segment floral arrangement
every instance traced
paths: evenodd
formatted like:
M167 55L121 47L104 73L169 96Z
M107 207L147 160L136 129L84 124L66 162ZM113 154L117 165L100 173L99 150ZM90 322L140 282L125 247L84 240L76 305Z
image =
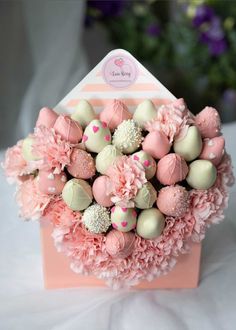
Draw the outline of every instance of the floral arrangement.
M34 132L7 150L5 160L3 165L7 178L17 186L16 199L19 205L21 218L30 219L46 218L53 226L52 238L58 251L65 254L70 260L71 269L80 274L96 276L114 288L126 287L138 284L142 280L151 280L170 271L175 265L177 256L188 251L188 241L200 242L204 238L206 230L212 223L217 223L223 219L223 213L228 201L228 187L234 182L230 157L225 150L224 140L220 130L220 119L216 109L206 106L196 117L189 111L183 99L178 99L171 103L156 108L150 99L140 102L133 115L121 100L111 100L98 116L87 100L82 100L72 115L58 114L53 109L41 108Z
M236 92L236 66L235 62L236 44L236 7L234 1L228 1L226 6L224 1L213 0L171 1L148 0L142 1L117 1L88 1L86 26L97 22L103 24L112 43L131 52L138 59L147 65L175 95L182 95L191 107L192 112L197 113L200 105L202 107L206 104L211 104L220 109L223 120L235 120Z

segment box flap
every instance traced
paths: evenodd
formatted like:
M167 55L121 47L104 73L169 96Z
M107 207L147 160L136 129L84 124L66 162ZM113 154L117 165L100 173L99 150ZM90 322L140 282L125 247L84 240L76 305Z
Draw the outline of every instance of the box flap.
M92 104L97 112L100 112L109 100L116 98L124 101L131 111L141 102L145 99L151 99L154 103L156 105L166 104L175 99L174 95L140 63L128 52L122 49L116 49L107 54L99 64L76 86L63 98L55 108L56 111L60 113L64 112L72 113L81 99L86 99Z

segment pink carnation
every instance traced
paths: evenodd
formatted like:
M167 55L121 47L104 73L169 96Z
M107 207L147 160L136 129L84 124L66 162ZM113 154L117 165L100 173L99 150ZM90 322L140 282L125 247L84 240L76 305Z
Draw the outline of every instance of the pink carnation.
M40 169L48 170L54 168L54 173L59 173L63 170L65 166L70 164L71 159L70 159L72 151L72 145L68 142L62 139L59 134L55 133L54 129L49 129L43 126L35 128L35 142L33 146L36 153L43 159L43 163L40 167Z
M229 187L233 185L235 182L235 176L234 178L232 163L230 155L228 155L225 151L225 153L221 162L217 167L217 181L219 185L221 184ZM219 182L220 181L222 182Z
M185 136L190 123L194 122L182 98L171 103L166 105L162 105L158 110L156 118L148 122L145 127L149 132L156 131L160 131L164 133L168 138L171 144L175 138L179 139Z
M79 212L72 211L65 203L62 199L58 198L54 200L50 202L50 203L47 207L44 213L44 217L51 221L52 224L56 227L64 228L65 227L70 227L81 218L81 213Z
M214 187L208 190L192 190L190 193L191 212L195 220L195 224L193 229L192 240L199 242L205 237L205 233L207 228L212 223L217 223L221 221L224 217L223 212L227 204L228 200L228 194L224 190Z
M100 272L100 265L105 264L108 257L108 255L105 249L105 236L101 234L94 234L85 229L81 220L78 220L72 227L68 228L55 228L52 235L55 240L56 248L63 253L73 259L74 269L72 265L73 270L84 275L91 274L93 271L95 274L98 269Z
M46 208L50 201L51 201L52 197L49 196L41 193L38 189L36 180L31 178L30 179L25 181L20 185L19 184L18 189L16 195L16 200L20 207L20 216L26 219L30 219L35 220L40 218L44 213L45 208Z
M36 162L32 161L30 162L26 162L23 157L22 154L22 146L23 140L20 140L16 145L12 147L7 149L5 156L5 160L2 165L5 171L6 176L7 176L10 182L10 183L23 181L25 176L29 176L27 175L31 173L37 168L36 166Z
M106 174L110 177L110 181L107 190L107 194L112 195L111 200L115 203L123 207L133 207L134 205L133 199L136 195L138 191L147 180L145 176L145 170L142 164L130 157L126 156L121 156L123 157L119 157L115 164L110 166Z

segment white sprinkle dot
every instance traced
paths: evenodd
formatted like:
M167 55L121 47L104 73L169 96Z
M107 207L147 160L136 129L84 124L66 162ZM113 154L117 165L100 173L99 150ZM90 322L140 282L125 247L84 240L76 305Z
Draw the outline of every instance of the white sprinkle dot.
M61 178L62 183L63 182L66 182L67 180L65 176L63 175Z
M209 159L213 159L217 157L216 156L214 153L210 153L209 155Z
M56 189L55 187L48 187L48 192L53 193L57 190Z
M53 174L54 173L51 173L48 175L48 179L52 180L56 179L55 178Z

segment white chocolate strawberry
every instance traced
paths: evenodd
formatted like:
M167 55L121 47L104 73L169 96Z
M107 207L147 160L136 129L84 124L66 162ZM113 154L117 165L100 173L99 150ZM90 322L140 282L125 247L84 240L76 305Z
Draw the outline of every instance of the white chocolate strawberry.
M86 128L85 127L84 134L82 140L83 143L84 141L85 146L88 151L98 153L106 146L110 144L111 144L111 134L109 128L108 128L106 123L101 121L97 119L93 119L89 124Z
M79 103L75 109L75 111L71 116L72 119L78 122L84 128L94 119L96 118L96 115L92 106L87 100L82 99Z
M137 214L134 208L125 208L115 205L117 206L113 206L111 210L111 220L113 228L123 232L127 232L133 229L135 229L137 220Z
M150 179L155 175L156 169L156 163L152 156L151 156L147 153L141 150L141 151L134 153L132 156L133 159L139 161L143 166L145 170L145 174L148 181Z
M136 123L143 129L144 129L145 125L145 123L153 119L157 116L157 110L155 107L155 106L151 100L148 99L139 104L134 113L133 118Z

